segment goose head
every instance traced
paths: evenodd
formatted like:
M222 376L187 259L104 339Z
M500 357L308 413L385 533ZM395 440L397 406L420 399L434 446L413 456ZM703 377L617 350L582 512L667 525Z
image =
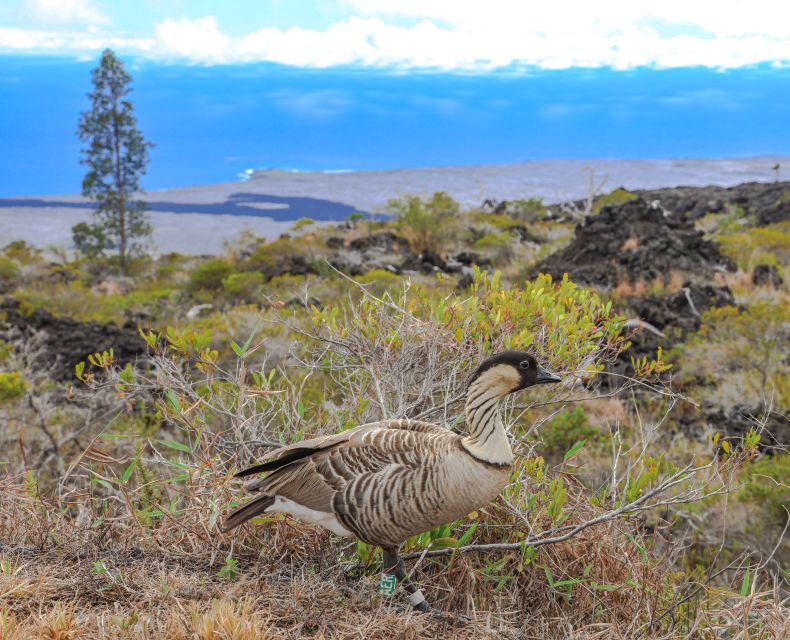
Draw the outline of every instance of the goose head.
M481 363L472 375L469 382L469 389L475 388L479 390L483 386L494 391L500 398L536 385L561 382L561 378L545 370L530 353L516 351L505 351L492 356Z

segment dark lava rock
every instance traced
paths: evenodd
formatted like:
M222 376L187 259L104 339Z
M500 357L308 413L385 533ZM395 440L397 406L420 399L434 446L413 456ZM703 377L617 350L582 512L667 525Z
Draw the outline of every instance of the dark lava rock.
M689 282L685 282L682 290L665 297L649 297L633 300L639 318L660 329L671 327L680 328L684 333L697 331L700 327L700 314L710 308L736 304L729 287L718 287L706 284L702 285Z
M280 256L273 265L262 268L261 272L267 280L279 276L287 274L292 275L299 275L316 274L318 273L315 267L306 257L298 255Z
M407 255L400 266L401 271L415 271L423 273L432 273L438 271L448 271L448 264L440 255L432 251L428 250L418 255L412 254Z
M482 257L477 252L468 252L464 251L454 255L453 259L463 265L468 266L477 266L483 268L492 266L491 259Z
M61 381L74 380L74 367L77 363L85 360L89 354L113 349L116 360L122 363L132 361L146 352L146 344L140 336L136 325L129 321L120 327L112 323L106 324L95 322L84 323L68 318L58 318L43 310L37 310L27 316L19 312L19 303L15 300L6 297L0 304L0 336L7 340L17 336L25 340L33 340L38 336L37 345L42 348L35 365L45 368L53 367L52 378Z
M702 406L702 416L683 416L680 421L685 430L692 435L700 433L700 422L705 425L704 430L711 434L718 432L724 437L734 437L739 438L751 430L757 430L761 432L760 451L768 452L790 446L790 412L773 411L766 413L765 408L758 405L749 406L744 404L725 410L719 406ZM764 421L764 427L760 431L760 426Z
M710 308L733 305L735 301L729 288L686 282L681 291L662 297L631 298L629 305L634 308L638 319L648 323L664 334L660 336L646 328L635 328L625 332L631 345L626 351L620 354L616 362L610 365L608 371L627 376L631 371L631 358L655 357L659 346L667 349L685 340L688 335L699 330L701 325L700 314ZM607 380L605 386L614 381Z
M543 240L533 234L523 225L514 225L506 230L516 235L521 243L527 243L542 244Z
M349 249L357 251L364 251L377 250L387 252L399 252L403 250L408 246L408 242L403 238L391 232L383 232L372 235L359 237L353 240L349 243Z
M560 279L565 272L576 282L607 288L615 287L619 282L651 281L660 277L666 280L671 272L684 272L705 279L710 278L717 269L734 269L734 263L720 254L717 244L704 239L702 232L696 230L691 221L681 216L666 213L659 207L654 207L641 197L616 207L604 207L599 215L588 218L576 228L574 239L568 246L550 256L534 269L534 274L544 272Z
M784 282L779 273L775 265L770 265L762 264L755 267L753 271L752 278L753 284L760 286L770 285L775 288L780 287Z
M759 227L790 219L790 181L768 183L750 182L727 188L718 186L698 187L680 187L637 191L636 193L649 202L658 201L662 207L691 220L695 220L710 212L717 213L724 211L727 205L741 207L747 215L756 215Z
M326 246L331 249L341 249L344 245L344 239L340 237L336 236L332 236L326 239Z

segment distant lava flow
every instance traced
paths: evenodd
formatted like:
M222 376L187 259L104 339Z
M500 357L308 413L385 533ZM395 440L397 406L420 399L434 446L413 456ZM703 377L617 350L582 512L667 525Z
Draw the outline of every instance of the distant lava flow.
M152 201L147 201L148 210L158 212L245 216L265 217L280 221L290 221L305 217L320 221L342 221L354 212L370 215L348 204L316 198L249 193L235 193L223 202L211 203L183 203ZM0 208L20 207L29 208L55 208L92 209L95 205L88 201L75 202L29 198L16 198L14 199L0 199Z

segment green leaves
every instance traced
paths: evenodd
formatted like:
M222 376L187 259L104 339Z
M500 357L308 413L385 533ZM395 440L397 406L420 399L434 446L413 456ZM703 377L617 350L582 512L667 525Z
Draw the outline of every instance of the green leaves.
M164 395L169 406L176 414L181 415L182 413L182 408L178 397L174 391L170 389L166 390Z
M566 462L575 456L586 444L586 440L582 440L577 442L566 452L562 461Z
M186 445L182 443L178 442L174 440L160 440L159 443L166 447L186 453L192 453L192 450Z

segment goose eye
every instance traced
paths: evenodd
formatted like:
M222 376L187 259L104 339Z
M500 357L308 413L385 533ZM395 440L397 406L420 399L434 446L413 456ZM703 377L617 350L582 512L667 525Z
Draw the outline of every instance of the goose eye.
M530 362L527 360L523 360L525 361L520 362L520 367L523 369L528 369L530 366Z

